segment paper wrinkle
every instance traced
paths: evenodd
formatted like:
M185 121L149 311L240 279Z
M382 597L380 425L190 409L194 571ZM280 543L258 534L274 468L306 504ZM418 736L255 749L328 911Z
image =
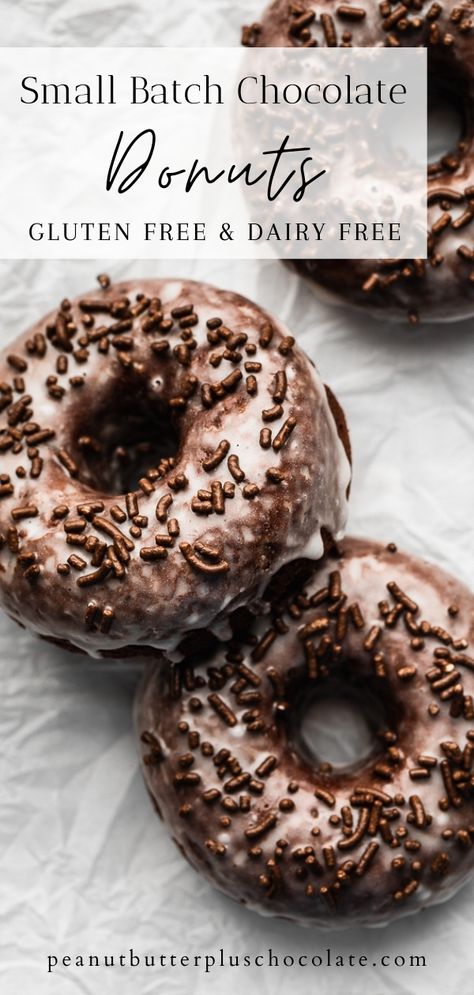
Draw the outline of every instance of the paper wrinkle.
M182 859L154 812L140 777L132 720L132 700L142 664L88 661L35 639L2 615L0 619L0 666L2 693L0 712L0 988L3 995L156 995L157 991L219 995L246 990L251 995L305 994L311 990L323 995L389 995L468 992L472 986L472 914L474 883L466 886L452 901L381 930L352 930L336 935L260 918L213 891ZM343 404L350 426L355 461L348 531L398 543L401 548L437 561L472 586L474 557L472 428L473 422L473 322L418 328L391 326L319 302L305 283L281 263L227 263L223 259L198 265L121 262L109 267L114 279L171 274L207 281L246 294L288 324ZM242 24L258 19L264 0L217 0L116 4L111 0L33 0L14 3L0 2L3 44L42 45L235 44ZM371 965L382 954L425 955L428 968L230 969L207 975L189 969L65 969L46 974L47 954L125 954L132 946L136 953L236 953L301 953L366 954ZM92 288L96 274L109 268L103 261L0 263L0 348L63 298Z

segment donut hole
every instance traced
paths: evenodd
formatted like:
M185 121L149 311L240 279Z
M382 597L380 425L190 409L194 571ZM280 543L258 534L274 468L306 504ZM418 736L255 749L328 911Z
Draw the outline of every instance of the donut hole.
M430 79L428 91L428 163L437 163L444 156L456 149L465 132L466 126L458 95L451 89L434 82Z
M80 481L95 491L109 495L123 495L137 489L139 480L150 471L156 470L164 459L175 459L180 445L179 421L166 402L139 378L128 377L124 383L115 384L109 392L104 393L92 407L80 416L80 422L74 426L72 437L72 453L79 469L78 476Z
M298 714L295 718L295 746L302 759L318 769L327 765L326 770L351 771L377 755L380 751L380 731L387 726L387 712L383 701L366 688L360 688L334 680L328 680L300 706Z

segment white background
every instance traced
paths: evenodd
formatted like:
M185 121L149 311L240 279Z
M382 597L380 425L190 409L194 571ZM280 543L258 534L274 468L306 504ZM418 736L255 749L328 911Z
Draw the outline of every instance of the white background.
M180 995L191 993L277 995L291 989L292 995L469 995L474 969L472 946L474 883L465 887L450 903L383 929L327 934L257 917L214 892L182 861L150 806L138 768L130 709L139 666L87 662L44 645L1 616L0 780L2 795L0 823L0 989L3 995ZM303 283L279 263L181 263L179 272L246 293L285 319L338 395L350 422L354 452L354 476L349 531L399 543L401 547L437 561L472 584L474 479L472 448L474 322L417 329L380 323L323 305ZM238 40L240 25L259 16L261 0L156 0L121 3L116 0L3 0L0 5L4 44L232 44ZM46 975L47 954L125 954L132 944L137 953L213 953L222 945L232 954L265 952L270 945L277 954L320 953L330 946L335 954L367 954L371 964L383 954L425 954L428 968L225 970L207 976L188 970L95 969ZM85 291L108 263L98 262L0 263L0 347L65 296ZM171 274L177 265L121 262L108 267L114 278Z

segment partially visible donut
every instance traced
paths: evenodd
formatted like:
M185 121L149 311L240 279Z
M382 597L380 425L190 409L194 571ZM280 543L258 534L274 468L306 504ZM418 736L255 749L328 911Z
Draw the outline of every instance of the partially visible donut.
M461 138L455 150L428 166L428 260L375 261L371 260L297 260L294 266L327 292L334 300L369 310L381 317L407 317L414 325L420 320L442 321L468 318L474 314L474 12L472 0L420 0L406 4L397 0L349 0L340 4L335 0L275 0L266 9L260 22L243 29L243 44L274 47L320 45L334 47L424 46L428 48L428 72L429 98L434 106L442 99L458 110L462 126Z
M0 604L14 619L45 637L91 654L108 655L174 647L187 632L223 623L231 609L258 595L273 570L298 555L321 556L324 538L338 537L344 527L350 470L348 434L340 407L325 389L315 369L281 323L242 296L185 280L135 280L110 286L106 278L98 291L63 303L0 355Z
M200 661L192 659L170 671L155 665L145 678L137 699L137 724L142 743L145 782L178 846L193 866L225 893L259 912L318 926L380 925L450 897L474 870L474 653L474 595L455 579L429 563L369 541L350 539L343 542L340 557L323 561L308 580L306 564L295 570L292 593L273 599L270 619L236 618L234 640ZM301 720L310 703L329 695L353 696L374 730L373 753L350 767L331 769L323 757L311 757L301 740Z

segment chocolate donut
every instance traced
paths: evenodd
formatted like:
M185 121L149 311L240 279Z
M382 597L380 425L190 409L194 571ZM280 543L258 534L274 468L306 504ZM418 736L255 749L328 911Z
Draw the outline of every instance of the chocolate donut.
M450 897L474 871L474 815L472 762L474 755L474 657L468 646L474 637L474 597L462 584L431 564L371 541L347 539L337 559L328 558L313 567L312 576L295 568L293 588L271 598L270 617L234 619L234 639L200 661L189 659L171 671L155 665L145 677L137 699L137 722L143 748L144 777L150 794L179 847L193 866L226 894L260 912L318 926L380 925ZM302 718L312 702L336 695L352 697L374 731L372 754L349 766L335 768L308 752L301 735Z
M98 291L61 305L22 336L0 356L0 603L10 616L41 635L98 656L157 649L173 649L186 632L224 623L230 610L258 594L275 568L300 555L321 556L324 538L339 536L344 525L350 468L348 438L343 415L332 394L325 389L314 367L282 325L246 298L198 283L178 280L132 281L111 286L105 277Z
M366 309L383 318L407 316L414 325L421 319L435 321L463 319L474 315L474 23L472 2L449 0L419 0L405 4L395 0L362 2L355 0L339 3L335 0L274 0L266 10L260 23L244 28L242 39L245 45L270 46L297 46L326 45L332 47L427 46L429 97L434 107L442 99L458 110L462 123L462 135L456 149L428 167L428 260L303 260L294 262L298 271L311 278L335 300Z

